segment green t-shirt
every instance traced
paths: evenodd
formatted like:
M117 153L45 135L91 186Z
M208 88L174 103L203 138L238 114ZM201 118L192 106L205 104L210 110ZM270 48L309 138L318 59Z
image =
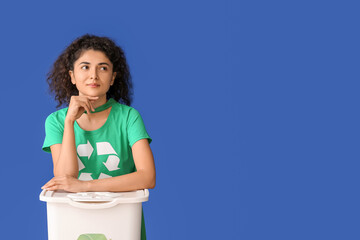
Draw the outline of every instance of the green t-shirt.
M77 153L77 157L79 165L79 173L78 178L81 180L89 180L106 178L118 176L130 173L136 171L131 149L134 143L141 139L147 138L150 144L152 141L145 128L142 118L137 110L129 106L117 102L112 98L107 101L112 107L108 118L103 126L96 130L92 131L84 131L75 121L74 126L75 140ZM52 145L62 143L64 127L64 123L68 108L63 108L49 115L45 122L45 130L46 134L42 149L47 152L51 153L50 146ZM142 223L142 233L146 232ZM143 233L141 239L145 239Z

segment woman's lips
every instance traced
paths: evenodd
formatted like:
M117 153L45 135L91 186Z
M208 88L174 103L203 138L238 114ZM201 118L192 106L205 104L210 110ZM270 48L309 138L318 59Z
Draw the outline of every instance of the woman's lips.
M93 87L94 88L100 86L97 84L88 84L89 87Z

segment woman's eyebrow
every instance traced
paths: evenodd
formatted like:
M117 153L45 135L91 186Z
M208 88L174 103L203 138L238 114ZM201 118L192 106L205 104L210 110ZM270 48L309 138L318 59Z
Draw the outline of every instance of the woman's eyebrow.
M109 64L105 62L102 62L97 65L104 65L111 66ZM88 62L80 62L79 65L84 64L91 64Z

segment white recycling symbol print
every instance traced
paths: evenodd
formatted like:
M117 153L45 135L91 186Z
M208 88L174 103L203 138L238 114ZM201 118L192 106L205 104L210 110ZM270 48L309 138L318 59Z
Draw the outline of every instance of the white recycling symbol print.
M79 144L77 148L78 155L82 157L85 156L87 156L89 160L90 158L90 157L93 151L93 147L91 145L89 141L87 141L87 144Z
M77 157L79 169L79 171L85 168L84 164L82 163L78 156Z
M102 162L109 171L114 171L120 169L118 166L120 162L118 155L109 142L100 142L96 143L97 154L99 155L109 155L108 157L106 162ZM91 155L92 155L94 149L88 140L86 144L79 144L77 148L77 152L80 157L87 157L89 161ZM81 173L78 179L86 181L87 180L93 180L92 176L91 178L91 173ZM78 156L79 171L85 168L84 164L81 161ZM112 176L102 173L101 173L98 179L110 178ZM116 154L114 155L110 155L108 154Z
M91 173L81 173L78 179L81 180L86 181L93 180L92 176L91 178Z
M100 143L96 143L98 155L117 154L109 142L98 142ZM120 161L121 160L117 157L119 156L110 155L107 160L104 164L109 171L119 170L118 165Z

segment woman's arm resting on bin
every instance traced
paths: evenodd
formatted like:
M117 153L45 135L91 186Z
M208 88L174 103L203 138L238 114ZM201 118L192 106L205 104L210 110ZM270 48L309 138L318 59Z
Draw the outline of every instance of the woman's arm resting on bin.
M65 176L55 177L42 187L51 191L60 189L71 192L94 191L106 191L117 192L130 191L142 189L151 189L155 187L156 179L155 167L153 155L147 139L142 139L133 144L132 151L134 160L137 171L132 173L110 178L87 181L81 181L71 176Z

